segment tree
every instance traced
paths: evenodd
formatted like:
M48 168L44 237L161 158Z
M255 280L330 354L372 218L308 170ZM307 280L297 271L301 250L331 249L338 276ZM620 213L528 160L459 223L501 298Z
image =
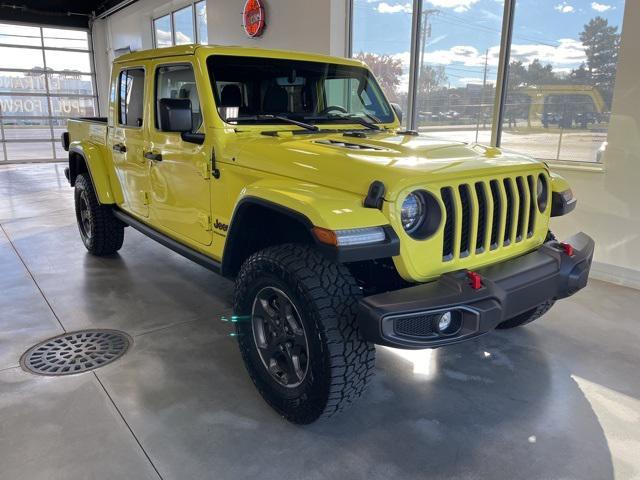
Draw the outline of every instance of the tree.
M543 65L538 59L534 59L527 67L522 61L516 60L511 62L509 68L509 89L513 90L521 87L541 85L562 83L562 81L553 71L553 67L551 64Z
M427 95L443 86L448 80L444 66L440 65L433 67L424 64L420 70L417 93Z
M382 88L391 102L398 102L399 92L397 91L403 71L402 66L402 61L399 59L387 54L378 55L378 54L366 52L360 52L354 57L366 63L373 72Z
M448 96L446 92L442 95L432 95L436 92L440 91L447 82L448 78L444 66L440 65L432 67L428 65L422 65L419 76L417 88L417 97L418 111L441 110L445 108Z
M515 60L510 63L508 73L508 86L509 90L511 90L524 86L528 85L528 74L527 69L523 62L519 60Z
M587 69L585 64L583 62L578 69L572 70L569 76L571 83L581 85L592 85L593 80L590 73Z
M608 105L610 106L615 80L618 55L620 43L620 36L617 26L609 26L608 20L601 17L597 16L584 26L584 28L580 35L580 39L584 46L587 59L586 68L592 81L591 84L599 88Z
M550 64L544 65L537 59L536 59L528 66L527 77L528 85L541 85L558 83L559 79L553 71L553 66Z
M509 123L509 127L516 127L518 118L526 118L530 127L530 118L529 114L531 102L531 98L523 94L518 92L518 89L530 86L546 85L563 83L563 79L559 78L553 71L553 66L550 64L543 65L539 59L534 59L529 65L525 65L522 61L518 60L512 61L509 66L508 85L508 94L505 115Z

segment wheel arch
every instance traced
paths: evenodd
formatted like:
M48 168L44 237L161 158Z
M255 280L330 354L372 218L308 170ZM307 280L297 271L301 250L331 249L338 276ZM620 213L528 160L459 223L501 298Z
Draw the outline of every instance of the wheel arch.
M109 175L105 165L103 153L99 146L91 144L84 144L81 142L73 142L69 148L69 181L71 186L74 186L78 175L84 173L88 173L97 195L100 204L112 204L116 203L116 198L109 179Z
M234 211L225 243L221 272L224 276L235 277L245 259L254 253L264 248L284 243L317 244L316 240L312 233L313 224L308 217L301 213L276 203L261 198L248 196L241 199L236 206Z

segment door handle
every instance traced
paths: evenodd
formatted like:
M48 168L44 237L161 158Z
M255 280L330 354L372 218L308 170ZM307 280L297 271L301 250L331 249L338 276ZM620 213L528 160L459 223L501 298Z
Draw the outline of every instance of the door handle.
M146 152L143 154L144 158L155 161L162 161L162 156L160 153Z
M127 150L125 145L121 144L114 144L112 148L113 148L114 151L121 153L125 153Z

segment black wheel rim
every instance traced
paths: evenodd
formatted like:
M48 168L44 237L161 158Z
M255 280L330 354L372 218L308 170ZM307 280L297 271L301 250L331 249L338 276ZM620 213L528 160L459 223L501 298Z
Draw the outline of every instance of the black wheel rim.
M251 320L254 340L258 353L265 368L271 377L282 386L289 388L295 388L303 382L307 374L309 360L308 355L308 344L305 330L300 318L299 312L289 297L282 291L274 287L266 287L258 292L253 303Z
M78 213L79 215L78 219L80 228L82 234L85 238L90 239L92 235L91 214L88 200L86 191L82 191L79 197Z

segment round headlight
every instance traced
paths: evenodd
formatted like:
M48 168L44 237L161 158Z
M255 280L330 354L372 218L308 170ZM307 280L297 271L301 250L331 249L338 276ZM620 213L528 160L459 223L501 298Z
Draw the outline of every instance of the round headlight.
M405 199L402 205L401 212L401 222L405 231L410 234L416 231L424 221L426 213L425 202L421 194L417 192L411 192Z
M542 173L538 176L536 192L537 190L537 203L539 211L542 213L546 210L548 201L548 185L546 177Z

